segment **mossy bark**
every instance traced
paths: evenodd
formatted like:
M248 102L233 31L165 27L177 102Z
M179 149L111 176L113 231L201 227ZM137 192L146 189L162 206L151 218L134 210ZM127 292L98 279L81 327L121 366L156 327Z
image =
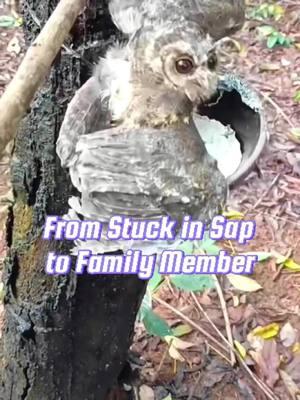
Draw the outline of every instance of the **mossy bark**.
M12 164L12 177L15 199L7 224L7 239L10 251L5 264L4 279L6 289L5 304L5 325L0 344L0 400L102 400L122 369L131 340L136 313L146 285L135 277L109 276L96 277L85 275L79 277L72 274L65 276L47 276L44 271L46 257L49 251L65 254L70 250L65 242L41 240L41 234L46 215L61 215L67 211L67 200L73 190L66 171L62 170L55 152L55 144L66 107L78 87L87 79L91 72L90 65L102 52L116 34L108 13L106 1L90 0L83 15L77 21L68 40L68 44L77 54L63 52L57 57L49 77L39 92L31 109L21 128L16 140ZM33 16L43 25L57 4L56 0L28 0L24 10L25 32L26 38L29 44L40 30Z

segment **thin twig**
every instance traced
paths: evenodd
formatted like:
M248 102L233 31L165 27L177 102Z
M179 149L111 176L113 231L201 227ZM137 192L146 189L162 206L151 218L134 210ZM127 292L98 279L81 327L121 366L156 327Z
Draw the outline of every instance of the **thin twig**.
M207 313L201 305L198 300L194 293L191 293L192 296L197 306L200 311L208 321L221 338L223 339L225 343L227 343L227 339L225 337L219 329L211 319ZM230 359L231 360L227 359L229 363L233 366L236 362L234 351L231 349L234 348L233 340L231 332L230 326L229 324L230 334L229 336L227 332L228 340L228 342L231 343L232 348L230 348ZM226 322L224 312L222 307L222 309L223 313L225 322L226 325ZM227 309L226 308L225 311L228 317L227 311ZM222 302L220 300L221 304L221 308L222 306ZM227 330L227 328L226 327L226 332ZM228 321L229 323L229 318ZM231 336L231 341L230 339Z
M207 346L210 348L217 354L222 358L229 364L231 364L231 360L216 348L210 343L207 342Z
M204 316L211 325L216 332L225 342L226 344L227 340L223 334L222 333L209 316L207 312L206 312L202 306L194 293L191 293L192 296L199 310ZM230 359L229 362L230 364Z
M236 359L234 351L234 344L232 332L226 303L221 286L218 279L216 275L212 275L215 282L216 288L217 293L219 297L220 303L224 318L226 331L227 335L228 341L229 342L231 347L230 352L231 364L233 367L236 363Z
M239 361L248 373L253 380L259 387L267 397L270 400L278 400L278 397L274 395L267 385L256 376L250 369L246 363L242 358L238 352L229 342L219 330L219 334L222 339L229 347L229 348L233 350ZM224 350L227 351L228 349L207 332L198 325L193 321L178 310L169 304L162 300L156 296L153 296L153 299L173 312L196 329L205 336L211 340Z
M287 115L279 105L268 95L262 92L261 94L265 99L268 102L275 108L277 112L281 114L281 115L289 125L290 127L294 129L295 127L293 123L291 121Z
M249 209L248 212L251 211L255 210L261 203L264 199L269 193L272 189L277 183L281 175L280 173L276 175L276 176L273 180L269 186L260 197L254 205L254 206Z
M159 298L156 295L152 298L160 304L164 306L175 313L176 315L180 317L192 326L202 334L209 339L214 342L214 343L225 351L229 350L223 345L215 338L207 332L197 324L188 317L168 303L163 300Z
M195 390L197 386L198 385L201 378L201 373L199 373L196 381L191 390L187 399L188 400L192 400L194 396Z
M165 360L169 350L169 346L168 346L165 351L159 365L157 370L156 370L154 375L154 379L155 381L157 377L159 372L160 372L161 369Z

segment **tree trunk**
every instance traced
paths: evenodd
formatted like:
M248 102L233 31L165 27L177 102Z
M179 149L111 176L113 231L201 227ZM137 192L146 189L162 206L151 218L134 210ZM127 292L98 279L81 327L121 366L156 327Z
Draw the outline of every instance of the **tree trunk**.
M49 251L67 255L68 243L42 240L41 234L46 215L63 215L67 210L67 200L73 190L67 173L61 169L55 150L55 144L66 107L78 87L82 85L91 73L90 64L102 53L109 40L115 36L115 31L109 16L106 1L91 0L86 11L78 20L71 33L68 44L80 56L63 51L57 58L49 78L37 96L30 113L25 120L16 140L12 165L12 179L15 197L7 225L7 237L9 252L4 269L4 280L6 289L5 306L5 325L0 345L0 400L102 400L115 382L125 362L128 349L131 341L136 314L145 289L145 283L132 276L77 276L73 274L66 276L47 276L44 271L46 258ZM43 26L56 5L56 0L28 0L24 13L26 39L31 42L39 31L36 16Z

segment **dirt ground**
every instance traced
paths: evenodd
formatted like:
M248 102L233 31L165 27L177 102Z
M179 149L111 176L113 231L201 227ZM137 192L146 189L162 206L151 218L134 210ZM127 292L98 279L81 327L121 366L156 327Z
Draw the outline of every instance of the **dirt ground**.
M147 335L142 325L137 325L133 350L141 355L143 366L140 372L144 385L140 399L145 400L158 399L222 399L285 399L300 400L300 271L295 266L300 260L300 135L296 135L300 127L300 101L295 100L295 95L300 89L300 5L298 0L286 0L269 4L280 4L286 12L277 22L273 18L262 21L249 17L243 31L236 36L236 42L226 47L226 69L242 76L258 91L264 103L270 138L270 142L258 163L258 168L248 176L244 183L232 191L229 203L230 208L242 212L247 219L254 219L257 224L257 235L242 251L274 251L290 258L294 264L294 270L284 267L273 258L257 265L253 279L263 287L255 292L238 290L225 279L220 280L221 296L213 289L196 296L178 291L166 282L158 292L154 310L172 326L184 323L190 325L190 319L194 322L190 333L180 339L194 346L179 345L183 361L178 361L168 351L167 344L159 338ZM23 45L21 32L17 29L0 28L0 95L12 77L22 56ZM9 188L8 162L8 157L0 162L0 233L0 262L6 251L2 235L5 216L5 201L10 199ZM259 36L257 27L270 24L296 41L293 46L268 49L266 39ZM228 329L232 334L242 360L231 367L229 346L220 336L220 331L227 339ZM265 334L251 335L253 328L267 326ZM253 8L264 2L253 0L249 6L249 16ZM232 242L223 245L232 251L239 251ZM7 12L0 4L0 16ZM205 311L215 327L205 318ZM225 323L226 310L229 316L229 322ZM206 335L199 331L199 327L205 331ZM168 305L175 308L176 314ZM178 311L185 315L178 315Z

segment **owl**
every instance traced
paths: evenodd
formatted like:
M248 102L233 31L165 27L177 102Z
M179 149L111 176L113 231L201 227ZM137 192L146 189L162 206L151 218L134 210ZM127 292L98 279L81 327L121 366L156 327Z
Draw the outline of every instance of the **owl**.
M168 119L177 118L181 113L179 108L186 107L191 108L209 99L216 90L218 80L217 71L218 60L214 43L211 37L207 34L200 34L195 23L188 23L184 21L178 24L175 31L173 24L167 23L154 27L145 27L137 32L130 41L122 46L118 44L108 50L106 57L101 59L95 69L95 75L101 88L101 94L103 99L107 98L112 121L120 121L126 118L128 123L135 121L137 112L144 117L139 117L139 123L149 124L153 125L154 123L164 125ZM139 100L140 96L147 99L146 103ZM134 101L130 104L134 94Z
M225 178L218 170L215 162L208 154L191 118L194 102L202 101L215 91L217 81L214 48L211 38L205 34L201 39L190 23L186 26L183 20L179 30L174 31L172 24L143 28L130 43L126 51L130 72L129 85L130 89L125 112L116 125L100 126L100 120L92 117L108 109L101 95L101 83L105 89L108 83L99 79L97 88L93 77L88 89L82 90L77 99L68 109L57 143L57 152L63 165L69 168L72 183L80 193L79 197L70 199L70 210L67 217L73 220L83 218L99 220L106 224L113 215L121 215L136 219L157 219L164 216L169 216L180 223L185 215L207 222L222 209L227 193L227 186ZM115 241L102 240L94 243L78 241L76 249L87 247L97 253L136 248L149 252L157 253L160 245L169 247L170 243ZM125 55L122 48L115 48L111 54Z
M245 0L163 0L110 0L109 5L109 9L113 20L115 24L121 31L130 36L142 27L159 25L167 21L173 21L175 27L176 23L183 20L196 23L201 31L208 33L214 40L218 40L224 37L232 34L241 28L245 19Z

